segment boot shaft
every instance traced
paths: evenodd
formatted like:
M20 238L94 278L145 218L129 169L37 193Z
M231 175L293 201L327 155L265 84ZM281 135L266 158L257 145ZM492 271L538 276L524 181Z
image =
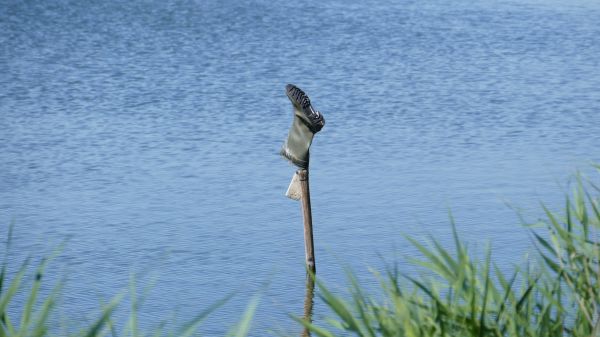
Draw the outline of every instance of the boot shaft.
M309 164L309 149L315 134L323 128L325 121L322 114L313 108L307 95L301 89L289 83L286 87L286 93L294 108L294 119L286 140L280 154L300 168L307 169Z

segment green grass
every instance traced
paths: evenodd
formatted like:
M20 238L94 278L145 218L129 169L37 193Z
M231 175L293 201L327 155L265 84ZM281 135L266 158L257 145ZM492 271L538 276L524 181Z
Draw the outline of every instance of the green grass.
M348 296L333 295L324 284L319 283L320 297L335 314L324 327L297 319L317 336L405 336L409 337L426 336L520 336L600 336L600 283L600 253L598 235L600 224L599 188L589 181L585 183L579 178L572 196L567 197L563 213L555 213L542 206L546 218L532 228L531 233L538 255L525 265L514 269L511 273L503 273L492 260L492 253L489 248L482 258L473 257L466 244L459 239L453 223L454 245L450 248L433 239L427 245L409 237L409 241L421 252L421 257L412 261L425 271L418 277L399 273L397 267L389 267L379 278L385 296L375 299L364 292L353 276L349 275L351 287Z
M0 337L31 337L54 336L77 337L98 337L105 336L140 337L144 336L161 337L182 337L199 336L198 329L205 318L231 299L232 295L227 296L208 307L188 322L178 327L165 332L163 324L145 332L141 330L138 324L138 313L141 301L137 295L136 283L135 278L131 277L129 289L117 295L100 309L96 319L88 325L79 327L77 332L65 332L55 326L57 320L51 316L59 299L62 287L60 282L51 290L49 294L41 298L40 289L45 278L46 267L51 258L43 258L35 268L35 272L31 276L31 259L27 259L13 276L9 279L7 264L12 235L12 226L10 226L4 259L0 272ZM246 337L251 327L252 318L257 308L259 298L255 297L251 301L239 323L232 328L226 336L235 337ZM127 299L129 303L129 314L122 327L118 327L114 317L114 312L119 306L123 306ZM14 300L17 295L25 296L25 300L18 309ZM20 318L15 321L9 314L19 312Z
M425 243L408 238L420 252L420 257L411 260L424 270L418 276L401 274L395 264L391 266L378 275L384 296L370 296L361 286L355 277L349 272L350 292L345 296L337 295L328 290L327 286L317 280L319 296L335 315L323 321L317 317L313 323L299 318L293 318L312 332L313 336L331 337L338 336L438 336L493 337L508 336L571 336L600 337L600 221L599 188L591 182L579 178L572 194L566 198L563 212L554 212L542 206L545 217L533 226L530 233L536 248L536 257L507 273L494 264L492 250L488 248L483 256L477 257L460 238L452 221L454 240L453 247L445 247L435 240ZM9 277L6 260L10 247L10 238L0 273L0 337L82 336L158 336L196 336L203 320L232 297L227 297L210 306L185 325L166 332L160 326L148 331L141 331L137 317L140 306L134 278L130 282L130 290L116 296L100 309L96 320L74 333L58 332L52 325L52 315L61 292L60 282L48 295L41 296L40 291L49 259L43 259L34 267L29 259ZM247 336L259 299L253 298L237 326L232 327L228 336ZM129 317L119 328L114 320L114 310L129 300ZM18 294L27 298L16 309L14 298ZM14 321L9 312L19 312L19 319Z

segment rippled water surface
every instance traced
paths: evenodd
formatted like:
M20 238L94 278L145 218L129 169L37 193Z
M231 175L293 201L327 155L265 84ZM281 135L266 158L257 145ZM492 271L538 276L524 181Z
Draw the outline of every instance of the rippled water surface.
M139 271L142 283L155 283L142 309L141 323L148 328L174 316L181 322L232 291L238 295L202 325L205 336L219 335L240 317L251 295L262 293L253 333L264 336L267 329L294 333L299 329L286 314L303 314L304 286L302 223L299 205L283 196L294 169L277 155L291 122L291 106L284 93L285 83L295 83L307 91L328 122L312 146L311 182L318 274L334 288L345 285L342 265L350 265L369 288L376 284L367 267L381 268L384 259L416 254L401 234L425 240L427 233L449 244L451 235L447 212L450 208L465 239L477 246L490 241L501 266L519 262L532 243L510 204L534 220L539 216L539 200L558 208L570 173L600 159L600 5L593 1L311 1L300 2L268 1L22 1L0 0L0 237L5 238L9 222L15 220L14 264L28 254L39 256L69 238L63 252L51 266L51 274L66 276L61 312L72 321L92 320L99 302L127 287L130 274ZM317 322L327 311L318 300L314 310Z

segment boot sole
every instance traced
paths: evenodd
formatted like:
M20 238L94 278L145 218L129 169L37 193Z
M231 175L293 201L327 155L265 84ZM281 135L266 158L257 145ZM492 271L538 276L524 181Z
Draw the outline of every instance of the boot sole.
M321 114L316 115L312 113L317 111L311 106L310 99L303 90L292 84L288 84L286 87L286 94L296 109L302 112L306 118L305 119L308 123L309 128L315 133L319 132L324 125L324 121Z

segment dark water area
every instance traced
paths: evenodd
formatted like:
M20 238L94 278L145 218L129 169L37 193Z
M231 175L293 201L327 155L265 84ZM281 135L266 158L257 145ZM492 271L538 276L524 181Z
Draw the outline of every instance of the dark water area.
M381 269L384 260L418 256L402 234L426 241L428 234L451 245L451 231L448 210L452 210L459 233L477 248L489 242L501 267L521 262L532 249L530 238L518 219L517 209L532 221L541 216L540 201L559 209L570 175L600 158L600 3L592 1L307 1L303 2L251 1L0 1L0 237L4 242L10 221L15 221L15 238L11 262L15 265L26 256L48 253L68 237L63 253L50 265L50 273L66 281L60 312L72 323L92 321L101 301L128 287L131 273L142 273L141 283L155 283L142 309L140 321L146 329L171 316L183 322L213 302L236 290L238 295L202 325L204 336L222 335L240 317L251 296L262 294L252 335L263 336L268 329L296 334L299 329L287 313L302 315L305 291L304 252L300 204L283 197L294 168L277 156L292 119L291 106L284 93L284 85L291 82L305 89L328 122L311 149L311 185L318 275L335 289L345 288L344 264L352 267L368 289L378 284L368 268ZM317 323L328 311L318 299L313 308Z

